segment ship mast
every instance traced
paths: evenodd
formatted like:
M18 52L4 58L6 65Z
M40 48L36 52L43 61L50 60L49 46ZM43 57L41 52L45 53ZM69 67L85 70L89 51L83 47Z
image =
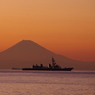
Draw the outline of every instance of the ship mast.
M54 67L56 63L53 57L52 58L52 66Z

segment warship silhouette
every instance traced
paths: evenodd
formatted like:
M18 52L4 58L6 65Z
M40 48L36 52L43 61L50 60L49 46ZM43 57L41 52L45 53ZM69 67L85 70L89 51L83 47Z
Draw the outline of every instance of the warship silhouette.
M55 60L52 56L52 64L49 64L48 68L47 66L43 66L43 64L40 64L40 66L38 65L37 64L32 66L32 68L22 68L22 70L40 70L53 71L70 71L75 68L68 68L64 67L66 68L61 68L60 66L56 64Z

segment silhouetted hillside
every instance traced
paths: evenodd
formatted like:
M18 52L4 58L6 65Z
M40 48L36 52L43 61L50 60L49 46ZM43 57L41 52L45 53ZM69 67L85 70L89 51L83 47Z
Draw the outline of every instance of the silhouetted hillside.
M47 66L50 62L51 64L51 60L52 56L54 57L58 65L61 65L63 67L74 67L76 69L80 69L84 70L82 69L89 70L95 70L95 62L85 62L73 60L61 55L56 54L48 50L34 42L29 40L24 40L18 43L6 50L2 52L0 52L0 68L3 69L15 67L20 68L33 66L31 65L35 64L39 64L37 65L43 64Z

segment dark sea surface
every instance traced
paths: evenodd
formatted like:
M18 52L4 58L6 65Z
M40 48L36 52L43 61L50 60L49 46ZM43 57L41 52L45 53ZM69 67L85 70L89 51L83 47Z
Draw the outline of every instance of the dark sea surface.
M30 71L14 70L0 70L0 95L95 95L95 71L71 71L67 72L61 71Z

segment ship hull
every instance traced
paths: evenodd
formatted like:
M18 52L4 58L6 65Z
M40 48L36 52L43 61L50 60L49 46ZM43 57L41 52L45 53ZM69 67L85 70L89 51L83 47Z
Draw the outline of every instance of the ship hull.
M70 71L74 68L65 68L57 69L53 68L55 69L51 68L42 68L44 69L40 68L35 69L37 68L22 68L22 70L36 70L49 71Z

